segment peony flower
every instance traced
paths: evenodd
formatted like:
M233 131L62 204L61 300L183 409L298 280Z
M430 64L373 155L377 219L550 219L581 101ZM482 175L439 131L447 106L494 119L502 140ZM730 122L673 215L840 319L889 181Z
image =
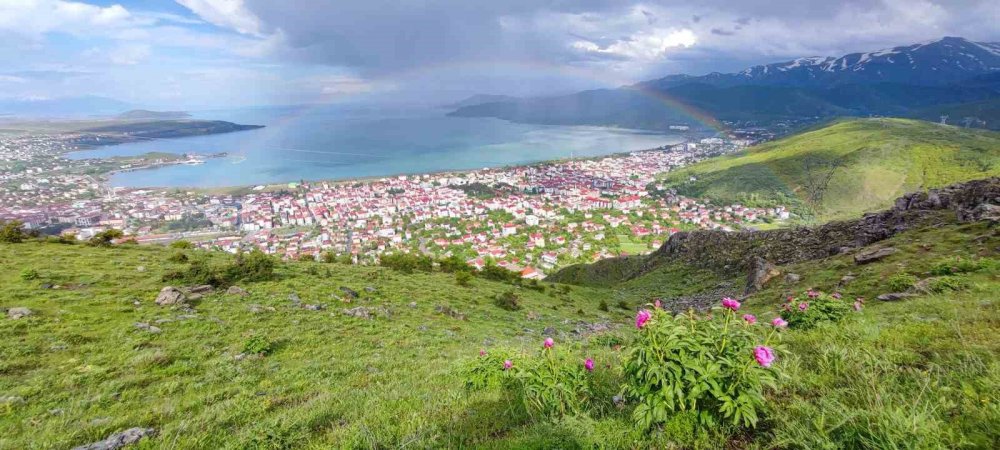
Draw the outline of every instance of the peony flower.
M791 311L791 308L789 304L784 304L783 306L783 310L786 311Z
M657 299L656 299L654 303L654 307L657 309L661 309L662 307L662 305L661 300Z
M482 357L487 355L487 353L484 348L479 351L479 355Z
M587 358L584 363L584 366L587 371L593 371L595 362L591 358Z
M787 296L786 299L786 303L790 303L793 302L794 298L793 296Z
M643 328L648 321L652 315L649 311L645 310L640 310L637 314L635 321L635 326L639 329Z
M842 298L842 295L839 293L835 293L831 295L834 299L838 299L838 300Z
M739 301L728 297L722 298L722 307L735 311L739 309L741 305Z
M816 298L820 296L820 293L816 291L810 290L807 293L808 297L811 298Z
M809 305L805 302L803 302L798 305L798 309L803 312L807 310Z
M856 301L855 303L854 301L854 310L857 311L861 311L862 307L862 303L860 301Z
M510 360L505 360L503 364L503 369L506 370L511 369L513 365L513 362Z
M755 324L757 322L757 318L754 315L750 314L744 314L742 317L745 322L751 325Z
M754 356L756 360L761 366L766 368L771 366L775 359L775 356L772 349L770 347L762 346L758 346L754 348Z
M787 327L789 325L788 324L785 320L780 317L776 317L772 320L771 324L776 327L781 328Z
M554 345L554 340L551 338L546 338L543 344L544 348L548 349L553 347Z

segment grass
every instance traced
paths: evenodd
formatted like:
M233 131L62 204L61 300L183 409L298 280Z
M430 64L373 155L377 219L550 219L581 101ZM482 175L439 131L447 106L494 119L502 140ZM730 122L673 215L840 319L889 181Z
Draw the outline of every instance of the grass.
M850 119L755 147L744 153L713 159L667 174L666 181L685 195L710 198L724 204L739 202L751 205L787 204L812 215L818 221L856 217L862 213L885 208L902 194L920 189L935 188L962 181L1000 175L1000 134L988 131L963 129L908 119ZM832 171L833 175L824 194L818 199L811 199L810 180L816 181ZM698 181L688 181L693 175Z
M494 448L994 448L1000 440L1000 402L995 387L1000 384L1000 310L996 297L1000 284L997 266L981 262L999 259L1000 235L986 224L945 225L904 233L877 245L900 250L882 261L856 267L849 254L779 268L802 276L794 284L780 276L744 303L744 309L770 321L785 295L813 288L868 298L865 309L839 323L785 332L778 363L786 375L768 397L765 418L756 430L698 427L682 414L665 427L647 432L632 426L630 407L600 407L600 413L549 420L534 419L494 391L467 391L456 368L484 347L537 348L547 327L554 328L558 345L577 345L611 377L620 377L618 345L629 347L634 309L654 297L697 292L721 281L681 266L664 266L624 283L607 273L603 287L546 287L545 292L516 288L522 310L508 312L493 305L493 300L513 287L475 277L468 288L457 286L453 274L405 274L382 268L299 262L279 265L277 280L240 285L252 293L246 298L215 293L196 302L194 317L153 304L163 273L183 267L167 260L177 250L129 245L105 248L32 242L0 246L0 306L33 308L35 316L18 320L0 319L0 398L18 397L0 404L0 449L67 448L98 440L128 427L155 427L159 435L141 441L135 448L367 448L401 447ZM958 289L888 304L874 300L892 276L903 272L922 280L954 264ZM359 306L392 311L371 321L344 315L340 310ZM579 322L620 324L610 332L585 336L573 333ZM336 298L342 285L360 292L361 298L346 305ZM326 303L326 311L309 311L288 301L293 292L305 303ZM465 321L436 312L436 306L448 306L467 316ZM154 323L163 330L159 335L135 328L137 322ZM266 355L236 358L248 348ZM602 298L610 304L609 313L598 310ZM618 299L625 300L629 309L617 308ZM977 264L952 263L959 257Z

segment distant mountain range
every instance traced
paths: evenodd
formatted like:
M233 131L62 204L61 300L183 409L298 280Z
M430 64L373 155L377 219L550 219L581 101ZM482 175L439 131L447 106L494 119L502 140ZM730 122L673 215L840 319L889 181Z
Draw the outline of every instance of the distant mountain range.
M0 99L0 115L5 115L29 117L78 117L115 114L135 108L131 104L110 98L98 96L80 96L78 97L70 97L46 99Z
M490 101L458 107L451 115L466 117L494 117L526 123L604 125L661 130L678 123L694 124L695 118L704 123L708 116L722 121L766 124L772 121L813 117L888 115L937 119L940 114L970 114L971 123L1000 129L1000 43L979 43L956 37L947 37L936 41L865 53L855 53L837 57L807 57L779 63L754 66L738 73L713 73L701 76L673 75L616 89L593 90L562 96L516 100ZM965 117L951 117L953 121L966 121Z
M134 110L130 110L117 115L116 118L126 120L136 120L157 119L161 120L174 119L186 119L192 117L189 113L181 111L154 111L138 109Z

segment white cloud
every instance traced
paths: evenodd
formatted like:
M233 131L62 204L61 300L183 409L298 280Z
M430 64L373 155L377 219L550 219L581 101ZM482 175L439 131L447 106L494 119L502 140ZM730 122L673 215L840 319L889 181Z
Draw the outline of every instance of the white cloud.
M243 34L247 34L259 36L263 34L261 29L262 25L260 19L248 9L242 0L175 0L180 4L193 12L206 21L220 27L231 29Z
M35 39L48 32L58 31L73 34L88 34L97 29L113 29L131 25L132 16L125 8L117 4L104 7L78 2L59 0L0 0L0 31Z
M110 51L108 56L111 63L118 65L135 65L140 63L147 59L151 54L151 49L149 45L141 44L124 44L118 46Z
M647 31L640 31L626 38L616 40L605 46L601 46L591 41L585 40L574 41L571 45L574 49L584 52L610 55L637 61L649 62L661 59L672 49L680 47L686 48L695 45L699 39L691 29L654 29Z

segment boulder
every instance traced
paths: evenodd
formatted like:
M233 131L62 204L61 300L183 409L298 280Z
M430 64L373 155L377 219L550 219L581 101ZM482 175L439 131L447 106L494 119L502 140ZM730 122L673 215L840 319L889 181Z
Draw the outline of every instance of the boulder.
M350 298L355 299L359 298L359 293L356 291L350 288L345 286L342 286L338 289L345 294L344 295Z
M787 273L784 278L785 282L790 283L796 283L800 281L802 277L798 274L792 273Z
M907 293L887 293L878 296L877 299L883 301L899 301L904 300L911 297L915 297L917 294Z
M171 286L165 286L160 292L156 298L155 302L157 305L164 306L181 305L186 303L187 297L181 290Z
M744 296L761 290L768 281L780 274L775 265L768 261L758 256L754 256L750 258L748 266L749 270L748 272L746 285L744 291Z
M7 310L7 314L8 318L16 320L19 319L33 315L34 313L31 309L24 307L15 307Z
M544 336L553 336L557 333L556 332L555 328L550 326L551 327L545 327L542 332L543 337Z
M343 312L346 315L370 320L372 318L372 314L370 310L363 306L353 308L349 309L344 309Z
M199 286L194 286L189 289L189 292L195 294L203 294L211 292L214 288L210 285L197 285Z
M855 263L859 265L867 264L873 262L878 261L895 253L896 253L897 249L890 247L883 248L860 253L854 256Z
M154 334L158 334L162 332L160 328L150 324L146 323L140 323L142 322L134 324L136 328Z
M155 435L156 431L152 428L141 428L137 427L128 429L122 432L113 434L104 440L97 442L72 448L74 450L115 450L137 442L147 436Z
M327 307L323 304L305 304L301 306L304 309L314 311L319 311L324 309Z
M232 286L227 289L226 294L230 295L234 295L242 297L246 297L249 296L249 292L242 288L237 286Z

